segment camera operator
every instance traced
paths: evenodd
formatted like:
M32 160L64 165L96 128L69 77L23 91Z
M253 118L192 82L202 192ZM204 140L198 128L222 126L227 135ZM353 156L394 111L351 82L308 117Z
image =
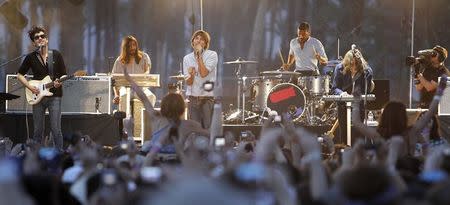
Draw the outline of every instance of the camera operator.
M444 74L450 75L448 69L444 66L444 62L448 55L448 53L446 49L438 45L431 49L422 50L418 52L419 56L417 59L411 56L407 58L407 65L414 65L415 77L415 84L416 90L420 92L420 101L419 108L428 108L431 101L438 85L438 77Z

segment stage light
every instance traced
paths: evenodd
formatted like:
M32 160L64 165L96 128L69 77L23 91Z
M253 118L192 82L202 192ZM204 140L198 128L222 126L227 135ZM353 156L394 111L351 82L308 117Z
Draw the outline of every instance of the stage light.
M18 29L22 29L25 28L28 23L28 19L18 10L16 0L7 0L0 4L0 12L6 19L11 25Z

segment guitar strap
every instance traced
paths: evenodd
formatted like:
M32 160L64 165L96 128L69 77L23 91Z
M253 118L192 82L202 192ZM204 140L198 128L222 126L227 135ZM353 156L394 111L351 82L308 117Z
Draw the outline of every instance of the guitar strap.
M54 65L53 56L53 50L49 49L48 52L48 58L47 63L48 67L49 75L50 76L53 81L54 79L54 74L53 63Z

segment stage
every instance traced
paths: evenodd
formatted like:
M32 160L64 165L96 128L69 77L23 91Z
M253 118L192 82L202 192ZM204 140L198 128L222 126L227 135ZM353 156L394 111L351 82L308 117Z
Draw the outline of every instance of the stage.
M119 140L118 134L119 132L117 122L111 115L105 114L81 114L77 115L62 115L61 127L64 138L70 135L76 131L79 131L84 134L88 135L96 142L102 145L116 145ZM27 115L23 114L8 114L2 113L0 116L0 136L5 136L10 138L15 143L22 143L26 141L28 135L31 139L33 132L33 121L31 113ZM47 114L45 123L46 127L46 136L49 132L49 119ZM27 120L28 122L29 134L27 134Z
M62 115L62 130L64 137L70 136L73 132L79 131L91 137L96 143L103 145L116 145L119 140L118 134L119 132L117 122L111 115L105 114L79 114L77 115ZM0 113L0 136L5 136L10 138L15 143L21 143L26 141L27 135L31 138L33 131L33 121L31 113L27 115L28 120L29 134L27 134L27 122L25 114L20 114ZM224 132L231 132L236 137L237 141L242 131L250 131L258 138L260 135L262 125L256 124L247 125L237 124L224 124L223 126ZM440 116L441 134L446 137L450 135L450 116ZM310 126L311 130L313 130L315 134L319 135L324 133L330 129L330 126ZM47 115L46 118L46 134L49 134L49 120ZM356 130L352 130L353 133Z

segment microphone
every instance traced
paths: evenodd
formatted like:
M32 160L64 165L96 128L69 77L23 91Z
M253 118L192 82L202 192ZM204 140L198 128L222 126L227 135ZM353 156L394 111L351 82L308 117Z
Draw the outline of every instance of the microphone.
M43 47L44 46L37 46L37 48L33 51L35 52L39 52Z
M351 45L351 49L354 53L355 52L356 46L357 45L353 44Z

